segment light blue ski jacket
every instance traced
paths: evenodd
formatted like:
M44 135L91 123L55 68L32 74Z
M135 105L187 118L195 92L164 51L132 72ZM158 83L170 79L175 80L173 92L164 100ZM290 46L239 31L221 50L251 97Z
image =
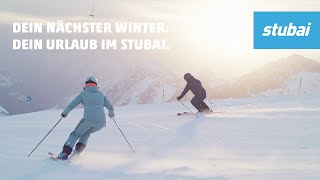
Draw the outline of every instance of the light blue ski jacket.
M84 110L84 114L83 119L98 123L106 123L106 118L104 110L104 106L105 107L109 110L108 116L110 117L114 116L114 109L110 102L109 101L106 96L104 96L102 92L100 92L96 86L88 86L90 87L85 87L83 91L69 104L63 112L64 115L68 115L71 110L81 103L83 104Z

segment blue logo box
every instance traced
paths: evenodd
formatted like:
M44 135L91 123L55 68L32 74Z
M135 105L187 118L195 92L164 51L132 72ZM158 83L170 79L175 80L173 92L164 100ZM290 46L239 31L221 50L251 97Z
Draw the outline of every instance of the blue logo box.
M254 49L320 49L320 12L254 12Z

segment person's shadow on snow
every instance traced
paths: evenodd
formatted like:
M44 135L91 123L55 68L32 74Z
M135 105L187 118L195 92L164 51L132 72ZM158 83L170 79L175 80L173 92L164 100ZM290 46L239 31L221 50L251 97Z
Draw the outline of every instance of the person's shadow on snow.
M169 148L173 148L185 145L191 142L196 133L197 129L197 127L204 121L200 118L195 118L188 122L187 122L177 129L175 138L168 143L167 146Z

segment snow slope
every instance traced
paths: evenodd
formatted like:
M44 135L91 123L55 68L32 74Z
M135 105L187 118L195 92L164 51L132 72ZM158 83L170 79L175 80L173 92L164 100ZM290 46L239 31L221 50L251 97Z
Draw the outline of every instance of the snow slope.
M88 179L149 179L153 180L172 179L208 179L213 180L242 179L247 180L256 179L305 180L320 179L320 120L320 104L319 97L303 97L299 98L287 97L277 98L268 97L237 100L227 100L215 101L214 108L218 113L197 118L190 116L179 117L174 114L179 111L186 111L180 103L174 103L151 105L138 105L115 107L118 123L137 153L132 153L125 141L112 121L108 120L106 129L92 135L86 151L77 162L66 163L49 160L47 156L48 151L58 153L69 134L82 116L82 109L73 110L68 117L62 121L30 158L26 156L58 120L61 110L53 110L20 115L0 117L0 137L1 141L0 156L0 169L1 179L44 179L49 180L58 178L71 180Z

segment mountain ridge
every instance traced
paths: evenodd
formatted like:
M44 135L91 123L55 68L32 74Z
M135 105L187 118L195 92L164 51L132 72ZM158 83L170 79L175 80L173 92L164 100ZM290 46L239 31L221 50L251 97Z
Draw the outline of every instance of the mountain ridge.
M0 116L5 116L9 115L9 112L1 106L0 107Z
M293 76L299 73L307 72L320 73L320 63L314 60L298 55L294 54L285 58L271 62L266 64L254 71L250 73L241 76L234 82L230 84L227 83L218 88L215 93L210 93L214 97L227 98L231 97L236 98L243 98L258 94L271 89L276 89L282 87L286 82L289 79Z
M175 72L171 69L166 67L150 63L143 66L134 66L126 70L119 76L107 77L101 71L97 72L97 76L99 80L98 86L102 92L106 94L111 102L115 105L144 104L168 102L174 102L183 89L186 83L183 79L183 73L179 72ZM298 55L294 54L287 57L266 64L252 72L241 76L233 81L229 81L225 79L217 78L212 70L207 69L199 72L191 72L194 76L202 81L202 85L207 91L207 97L211 99L240 98L244 98L252 96L264 95L263 92L267 92L278 89L284 89L289 80L295 75L306 72L313 73L320 73L320 63L314 60ZM0 96L2 103L11 114L17 114L55 108L64 108L76 95L82 91L83 83L83 79L78 77L85 77L88 73L80 73L79 75L73 74L72 77L62 74L68 77L66 83L63 77L58 76L47 82L45 81L39 85L45 86L40 89L32 85L36 82L30 81L22 81L14 80L10 86L6 83L7 86L0 86ZM303 75L304 81L317 81L317 78L309 78ZM193 94L189 92L183 100L190 100ZM31 95L32 101L28 102L26 97ZM7 78L0 79L0 82L6 82ZM2 75L8 75L7 73L3 73ZM0 71L1 78L1 73L6 71Z

